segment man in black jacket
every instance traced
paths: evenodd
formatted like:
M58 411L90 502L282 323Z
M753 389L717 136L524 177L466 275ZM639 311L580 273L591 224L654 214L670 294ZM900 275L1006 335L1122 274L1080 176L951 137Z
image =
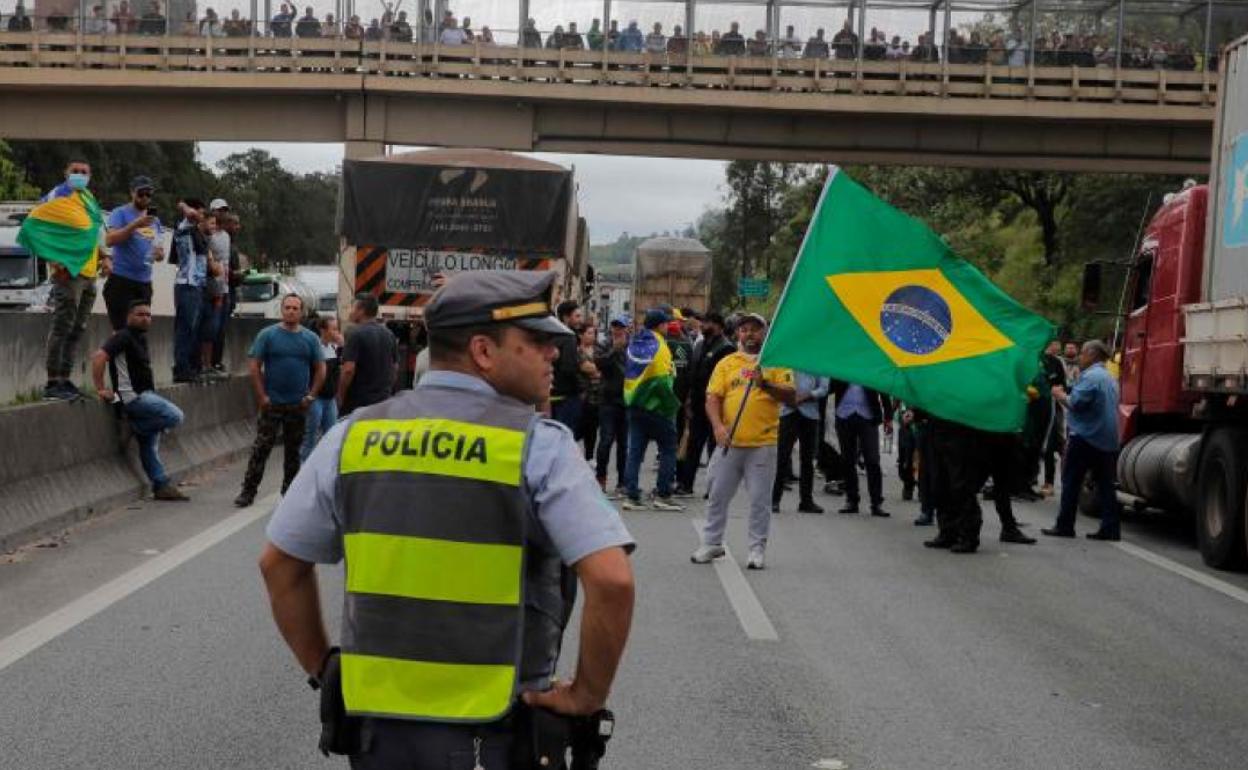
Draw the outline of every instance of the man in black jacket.
M626 315L612 319L609 324L611 338L595 352L595 365L601 374L601 402L599 406L599 432L596 450L596 476L600 486L605 492L607 488L607 474L612 446L615 445L617 484L610 497L617 499L624 496L624 481L627 456L627 413L623 398L627 346L629 339L630 320Z
M574 336L562 335L555 341L560 354L554 363L554 374L550 400L553 419L575 431L579 424L583 405L583 394L580 389L580 379L578 375L580 368L578 338L583 322L583 316L579 304L573 300L565 300L557 306L558 320L574 332Z
M882 508L882 475L880 465L879 428L882 423L886 434L892 433L892 403L888 397L860 385L834 380L831 385L836 401L836 429L844 464L846 505L838 511L844 514L858 514L860 497L856 463L860 454L864 461L872 516L888 517L889 513Z
M724 318L720 313L712 311L703 316L701 327L702 336L694 345L689 367L689 386L687 399L684 406L687 417L689 436L684 455L678 466L676 497L693 496L693 486L702 453L712 435L712 429L705 408L706 392L712 373L719 362L726 356L735 351L735 347L726 336Z

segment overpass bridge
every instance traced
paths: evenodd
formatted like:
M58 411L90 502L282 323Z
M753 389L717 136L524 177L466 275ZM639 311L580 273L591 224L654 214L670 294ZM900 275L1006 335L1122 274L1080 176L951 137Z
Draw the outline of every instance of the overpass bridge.
M220 38L36 32L0 32L0 137L13 139L345 142L349 156L375 155L390 144L657 156L1196 174L1206 172L1216 96L1216 73L1097 67L939 63L556 50L475 44L462 46L337 38Z

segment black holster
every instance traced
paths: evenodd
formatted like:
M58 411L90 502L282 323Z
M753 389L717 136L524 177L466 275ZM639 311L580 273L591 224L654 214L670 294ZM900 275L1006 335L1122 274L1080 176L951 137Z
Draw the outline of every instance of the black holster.
M520 701L513 710L514 734L512 764L518 770L597 770L614 727L614 715L605 709L586 717L569 717L544 709L531 707Z
M571 742L572 723L569 718L545 709L531 707L521 701L513 708L514 734L512 753L512 766L518 770L568 770L567 755Z
M349 716L346 712L342 692L340 658L339 650L334 647L326 657L319 677L321 698L320 707L320 716L322 727L319 745L321 751L326 757L330 754L351 755L359 754L362 749L362 718Z

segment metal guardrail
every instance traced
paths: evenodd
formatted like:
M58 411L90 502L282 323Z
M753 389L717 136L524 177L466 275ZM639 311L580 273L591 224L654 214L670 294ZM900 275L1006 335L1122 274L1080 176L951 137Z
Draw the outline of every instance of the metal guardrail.
M849 60L656 54L611 51L557 50L490 45L444 46L438 43L354 40L342 38L306 38L97 35L38 32L0 32L0 84L9 70L29 68L71 68L85 70L248 73L290 77L313 74L369 77L451 79L546 84L791 93L1119 103L1212 107L1216 97L1217 73L1077 66L1057 67Z

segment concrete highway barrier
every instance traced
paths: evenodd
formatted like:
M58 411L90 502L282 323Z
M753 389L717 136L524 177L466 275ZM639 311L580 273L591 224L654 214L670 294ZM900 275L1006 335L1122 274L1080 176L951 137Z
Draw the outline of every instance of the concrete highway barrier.
M6 448L6 460L0 464L0 552L151 492L138 460L136 443L125 420L116 415L114 408L91 398L72 402L53 402L14 406L0 411L0 445ZM185 412L184 423L161 438L160 451L168 472L176 481L189 473L234 458L247 451L254 437L255 398L247 378L239 376L211 385L178 385L159 389Z
M137 458L137 446L124 421L93 397L72 403L40 401L46 377L44 360L51 315L44 313L0 312L0 391L0 411L0 445L8 449L6 461L0 467L0 551L66 525L141 496L149 488ZM161 440L161 453L168 471L176 480L195 470L233 457L248 447L254 435L255 398L243 376L210 386L172 386L173 317L155 317L148 339L157 388L184 410L185 423ZM273 321L234 318L227 329L225 365L232 374L240 375L246 371L246 352L258 331ZM75 383L86 389L90 382L89 357L111 333L106 315L92 314L76 354Z

